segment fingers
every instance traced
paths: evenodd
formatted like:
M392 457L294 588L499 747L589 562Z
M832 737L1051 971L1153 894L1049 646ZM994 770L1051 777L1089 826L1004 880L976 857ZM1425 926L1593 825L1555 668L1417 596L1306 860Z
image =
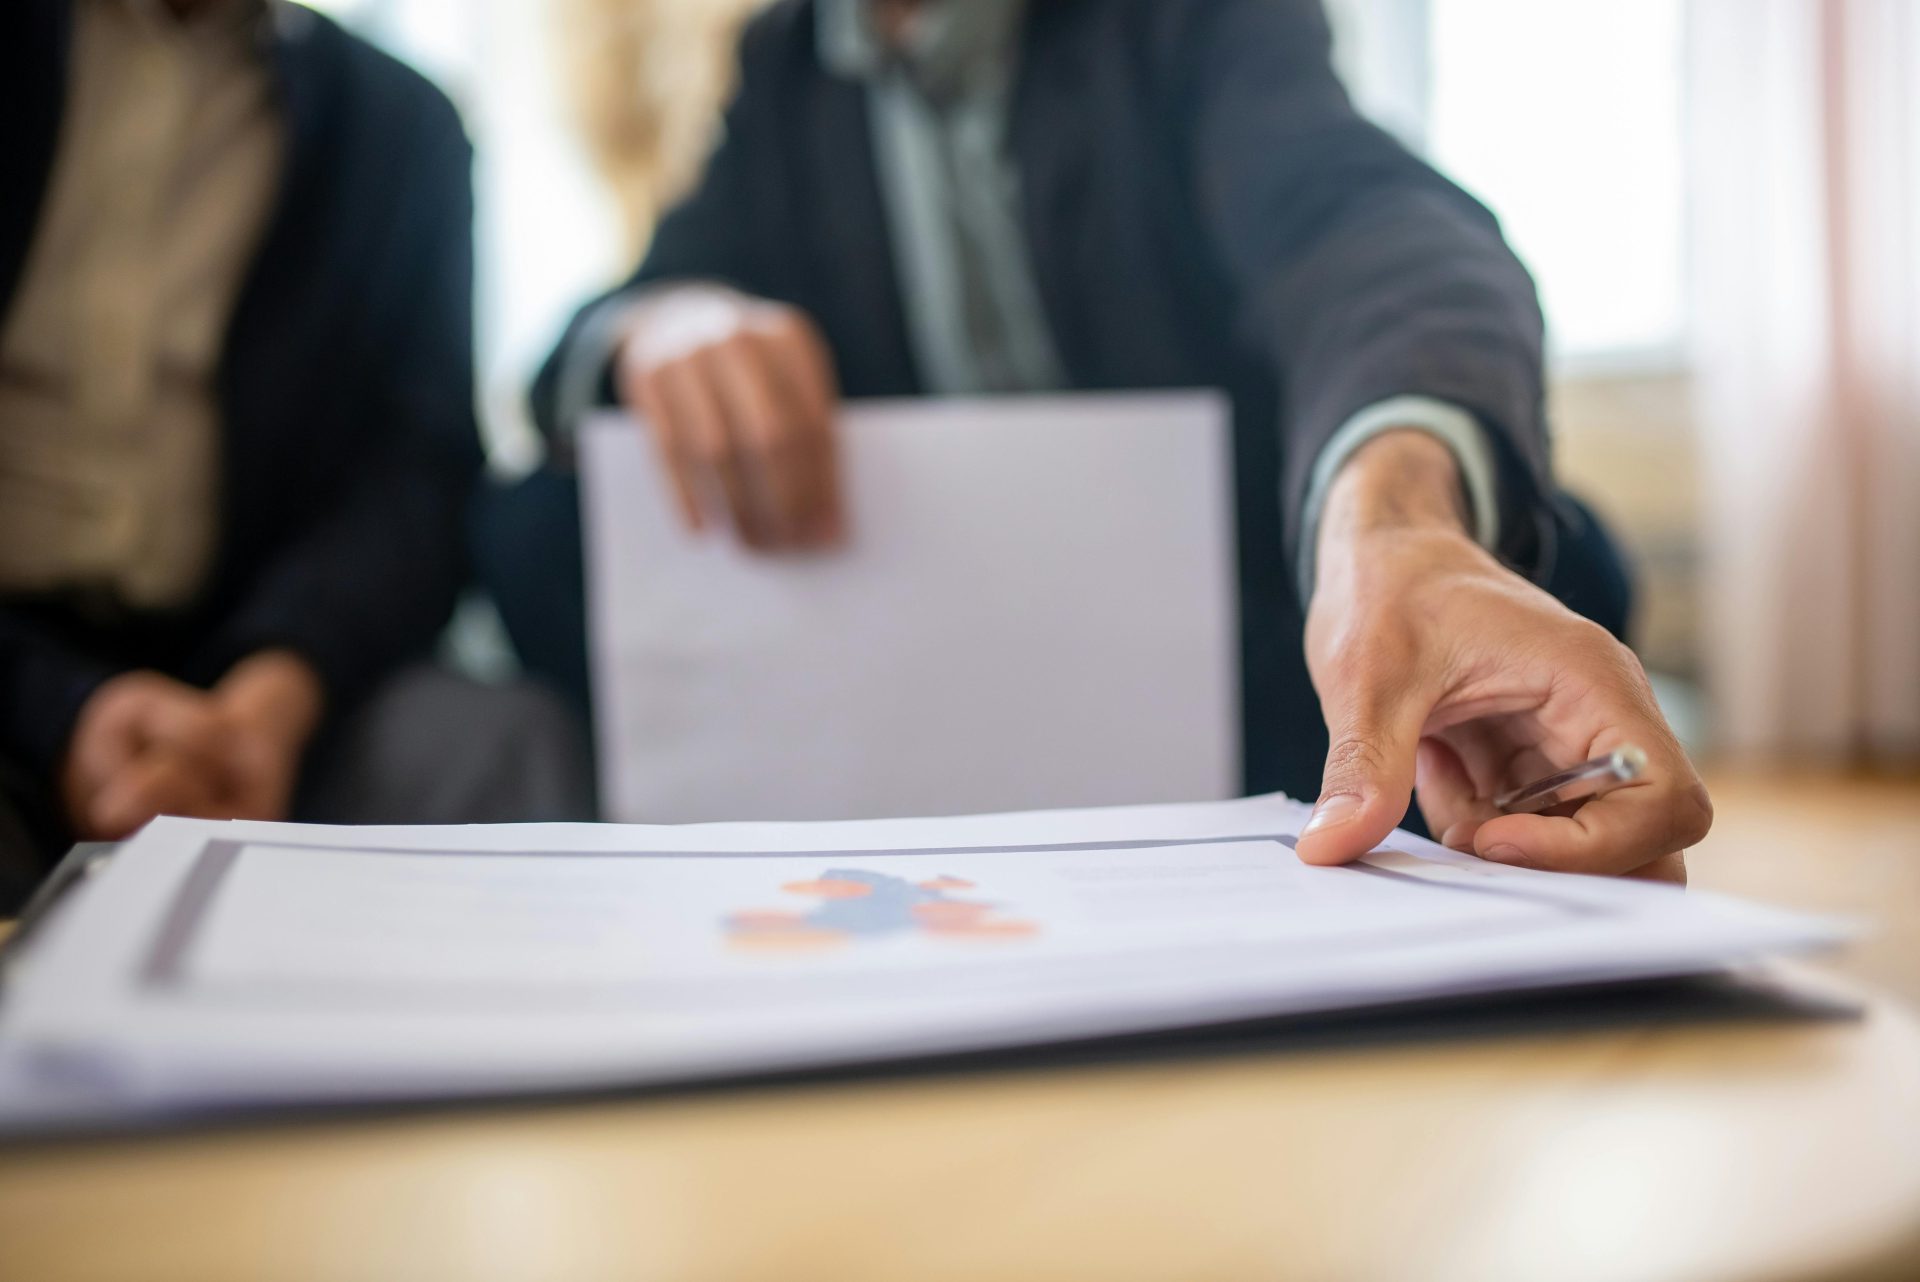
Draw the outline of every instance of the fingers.
M112 839L124 836L163 812L209 818L282 818L299 762L299 742L284 732L284 719L260 725L220 697L154 672L133 672L105 683L83 710L71 743L62 783L69 820L82 835ZM261 680L267 668L251 670Z
M119 840L161 814L217 819L285 819L298 758L274 757L274 746L237 737L228 742L233 755L217 764L159 745L146 748L102 783L87 803L81 827L91 836Z
M72 787L89 794L135 757L141 744L139 700L121 695L110 686L103 686L83 709L69 746L65 771ZM139 673L119 680L129 683L139 678Z
M677 439L676 451L688 461L695 500L704 510L717 497L734 528L748 546L758 548L768 545L770 530L754 500L748 484L741 447L715 379L696 356L665 367L658 376L667 415L664 428Z
M696 531L720 513L750 547L766 549L816 547L839 537L843 526L832 420L835 394L827 350L809 321L794 309L708 290L687 302L692 319L676 322L667 304L631 342L621 365L623 395L646 416L686 524ZM669 343L658 335L678 328L680 339Z
M837 494L827 387L797 329L769 328L707 350L697 358L719 394L735 439L740 445L752 497L775 546L796 548L818 545L838 529Z
M1310 670L1332 733L1321 798L1300 843L1301 857L1314 864L1348 861L1377 844L1400 814L1409 780L1417 775L1423 809L1446 844L1501 862L1543 869L1680 880L1685 873L1679 854L1706 834L1712 815L1706 793L1664 720L1639 662L1618 640L1496 564L1456 530L1409 533L1389 500L1400 474L1390 470L1373 477L1374 491L1349 488L1355 512L1392 515L1384 535L1350 512L1346 532L1321 533L1323 570L1309 606L1306 637ZM1531 815L1494 814L1491 801L1502 791L1631 743L1646 749L1649 769L1641 780L1600 796ZM1440 743L1421 749L1422 733Z
M287 818L303 754L299 747L278 736L253 732L236 735L233 770L226 780L228 786L219 799L227 818L277 821Z
M1689 883L1683 852L1674 852L1624 874L1628 878L1662 882L1684 887Z
M704 528L703 510L699 495L697 471L680 422L666 398L664 379L655 371L633 371L624 378L623 400L644 416L651 429L646 434L653 444L669 482L684 526L696 533Z
M1712 807L1706 791L1683 757L1652 763L1645 778L1588 801L1568 815L1501 815L1482 824L1472 838L1475 853L1491 861L1551 870L1617 875L1651 869L1650 875L1684 881L1684 867L1677 855L1704 838L1712 822Z
M225 768L229 747L224 721L214 713L208 694L155 672L138 671L117 676L101 686L84 707L71 737L60 783L70 819L81 829L88 828L101 793L145 755L158 749L181 758L212 778Z
M1416 754L1416 798L1429 830L1442 844L1454 849L1471 850L1472 834L1480 824L1498 813L1482 791L1477 788L1458 752L1446 741L1436 738L1424 738L1419 742Z
M744 337L700 352L693 360L724 412L735 455L739 460L746 497L768 543L779 547L793 543L804 502L800 474L792 456L797 439L790 428L792 408L782 405L765 352L751 339Z
M211 772L223 772L229 769L234 755L233 733L226 720L215 711L211 700L204 692L183 690L178 696L152 701L137 726L141 748L164 747L193 767Z
M87 817L93 832L109 841L123 838L161 814L174 814L208 818L225 818L213 788L194 763L168 752L144 754L107 782L94 799Z
M1601 648L1591 672L1575 675L1570 664L1566 697L1541 710L1538 720L1556 746L1552 769L1602 755L1628 744L1640 745L1648 757L1643 774L1636 781L1541 815L1502 815L1483 824L1473 835L1474 851L1485 859L1528 867L1605 875L1620 875L1652 867L1648 875L1684 879L1683 865L1675 857L1704 838L1712 823L1712 805L1704 786L1660 712L1636 658L1611 641ZM1511 776L1503 782L1512 787L1528 780Z
M1394 668L1363 660L1338 673L1335 684L1321 695L1332 737L1319 800L1297 843L1302 861L1322 865L1348 863L1376 847L1405 816L1414 785L1416 753L1429 708L1413 686L1380 679Z
M795 426L800 443L797 464L803 475L806 498L805 536L813 544L832 543L844 536L845 518L841 497L840 473L834 415L839 400L828 349L812 326L795 311L774 322L779 340L766 345L775 375L783 385L795 415Z

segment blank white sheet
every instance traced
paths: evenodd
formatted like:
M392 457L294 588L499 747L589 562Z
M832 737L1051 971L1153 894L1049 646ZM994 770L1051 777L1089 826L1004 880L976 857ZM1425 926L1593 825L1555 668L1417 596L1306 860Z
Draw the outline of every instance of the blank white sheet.
M1239 791L1238 647L1227 408L1213 393L1150 394L852 403L840 420L851 539L845 548L817 555L754 555L727 536L683 531L651 447L633 421L611 415L586 427L582 448L590 623L603 804L610 818L633 822L853 818L1218 799Z

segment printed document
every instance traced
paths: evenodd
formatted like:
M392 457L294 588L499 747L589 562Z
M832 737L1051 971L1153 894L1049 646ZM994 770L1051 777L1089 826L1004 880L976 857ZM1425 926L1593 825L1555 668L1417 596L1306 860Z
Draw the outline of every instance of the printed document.
M1218 803L911 820L663 826L575 825L358 829L160 819L80 887L18 959L0 1019L1 1096L38 1074L65 1098L84 1085L125 1109L448 1096L703 1079L1131 1033L1473 993L1701 972L1838 939L1834 923L1665 886L1490 865L1402 832L1350 868L1304 867L1292 849L1307 807L1272 796Z

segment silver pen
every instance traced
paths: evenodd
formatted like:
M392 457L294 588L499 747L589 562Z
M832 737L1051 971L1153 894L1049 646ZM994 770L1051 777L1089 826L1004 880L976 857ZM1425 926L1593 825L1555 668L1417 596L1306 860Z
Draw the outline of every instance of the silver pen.
M1638 778L1645 770L1647 759L1644 750L1632 745L1624 745L1613 752L1557 772L1521 787L1496 796L1493 801L1494 807L1509 813L1536 813L1569 801L1591 797Z

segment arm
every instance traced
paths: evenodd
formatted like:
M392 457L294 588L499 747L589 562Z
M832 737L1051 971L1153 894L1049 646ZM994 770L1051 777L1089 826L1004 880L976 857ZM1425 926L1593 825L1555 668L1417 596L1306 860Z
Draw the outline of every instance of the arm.
M1494 860L1544 868L1684 878L1681 852L1705 833L1712 812L1703 787L1657 708L1638 660L1623 646L1500 563L1538 569L1550 481L1543 418L1542 324L1531 283L1485 211L1354 114L1329 67L1327 26L1315 0L1225 0L1199 7L1191 59L1198 202L1238 296L1240 340L1271 356L1285 391L1285 505L1289 536L1311 585L1304 642L1332 742L1315 813L1299 845L1309 863L1344 863L1372 849L1402 817L1414 792L1431 829L1448 844ZM1379 430L1348 451L1335 438L1367 408L1402 396L1426 397L1470 413L1497 459L1498 537L1493 554L1477 543L1458 449L1430 430ZM1490 799L1508 787L1628 743L1644 747L1652 765L1643 781L1560 814L1500 815Z
M1315 465L1343 425L1370 405L1416 395L1458 407L1482 426L1495 460L1500 556L1530 569L1538 563L1547 481L1547 449L1542 416L1542 324L1531 281L1484 209L1355 113L1330 66L1328 29L1316 0L1224 0L1194 7L1181 80L1188 97L1196 204L1237 297L1237 335L1246 348L1269 355L1282 381L1286 468L1282 494L1294 563L1311 567L1313 552L1306 514Z

